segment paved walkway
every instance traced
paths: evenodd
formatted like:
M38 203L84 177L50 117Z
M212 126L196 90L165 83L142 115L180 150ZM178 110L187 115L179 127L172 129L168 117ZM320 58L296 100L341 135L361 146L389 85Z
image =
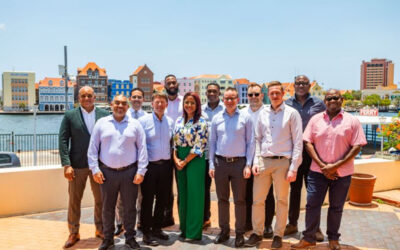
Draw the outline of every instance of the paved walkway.
M400 208L384 204L374 203L371 207L365 208L361 208L346 204L345 208L340 232L342 233L341 242L344 249L400 249ZM4 218L0 218L0 249L61 249L68 235L66 220L67 215L65 210L53 212ZM204 231L204 235L202 241L196 244L192 244L183 242L178 238L179 232L177 225L167 228L166 231L170 236L170 240L162 242L162 244L154 249L229 249L233 248L234 240L234 235L232 231L232 236L228 243L223 245L216 245L211 242L219 231L217 227L217 205L216 201L212 201L212 227ZM81 231L80 229L81 239L72 249L97 249L102 241L94 237L93 212L93 208L85 208L82 210ZM282 249L290 249L290 244L298 241L301 233L284 238L284 245ZM123 236L115 239L116 245L113 249L119 250L128 249L124 244ZM326 219L327 207L323 206L322 215L321 227L324 232L326 229ZM269 248L272 240L264 240L257 248ZM299 228L304 230L304 211L302 211L299 223ZM327 243L325 239L325 242L318 244L317 249L327 249ZM231 203L231 225L234 225L233 206ZM142 239L139 231L137 241L142 245ZM152 249L149 247L143 246L143 249ZM177 213L175 208L175 218L178 218Z

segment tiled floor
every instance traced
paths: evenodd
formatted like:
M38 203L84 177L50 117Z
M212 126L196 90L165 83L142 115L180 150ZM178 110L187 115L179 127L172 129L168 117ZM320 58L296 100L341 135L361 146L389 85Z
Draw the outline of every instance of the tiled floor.
M400 209L396 207L383 204L374 203L373 206L366 208L361 208L346 204L341 225L341 243L344 249L400 249ZM53 212L5 218L0 219L0 249L61 249L68 235L68 231L66 223L66 210ZM212 201L212 227L204 231L203 240L197 244L193 244L182 242L178 237L179 233L177 225L165 229L170 236L170 240L163 242L159 247L152 247L156 249L228 249L233 248L234 237L232 237L228 243L223 245L215 245L212 242L218 232L217 211L217 205L216 201ZM80 231L81 239L72 249L97 249L102 240L94 238L94 229L92 208L84 208L82 211L81 229ZM300 237L300 233L289 237L285 237L283 249L290 249L290 244L297 242ZM112 249L129 249L124 245L123 235L115 240L116 246ZM325 206L322 211L321 229L326 232L326 219L327 207ZM264 240L257 248L269 248L272 240ZM304 211L302 211L299 223L299 228L304 230ZM327 241L318 244L317 249L327 249ZM152 249L142 245L140 231L137 238L143 249ZM231 225L234 225L233 206L231 203ZM175 208L175 218L178 218L177 213Z

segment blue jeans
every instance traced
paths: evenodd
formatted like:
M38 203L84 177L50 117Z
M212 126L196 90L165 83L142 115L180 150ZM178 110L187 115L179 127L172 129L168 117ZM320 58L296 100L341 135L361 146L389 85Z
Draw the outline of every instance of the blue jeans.
M307 195L306 214L306 229L303 233L305 240L312 243L316 241L315 234L320 224L321 208L327 192L329 188L329 205L327 221L327 234L329 240L339 240L340 234L338 233L340 226L344 205L347 195L351 180L351 176L340 177L336 180L327 179L323 174L312 171L310 171L308 177Z

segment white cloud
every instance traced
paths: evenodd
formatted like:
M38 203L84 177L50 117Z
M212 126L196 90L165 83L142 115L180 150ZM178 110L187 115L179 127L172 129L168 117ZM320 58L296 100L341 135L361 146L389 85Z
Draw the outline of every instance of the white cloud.
M5 30L6 28L6 27L5 23L0 23L0 30Z

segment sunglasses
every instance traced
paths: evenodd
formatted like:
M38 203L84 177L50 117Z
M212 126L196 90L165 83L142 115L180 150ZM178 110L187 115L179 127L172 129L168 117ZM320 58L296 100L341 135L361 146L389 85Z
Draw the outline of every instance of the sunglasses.
M299 85L305 86L309 84L309 82L295 82L296 87L297 86L301 86Z
M337 101L341 98L338 96L329 96L331 97L326 97L325 100L329 102L329 101L333 100Z
M255 96L256 97L260 96L260 93L248 93L248 96L251 97Z

